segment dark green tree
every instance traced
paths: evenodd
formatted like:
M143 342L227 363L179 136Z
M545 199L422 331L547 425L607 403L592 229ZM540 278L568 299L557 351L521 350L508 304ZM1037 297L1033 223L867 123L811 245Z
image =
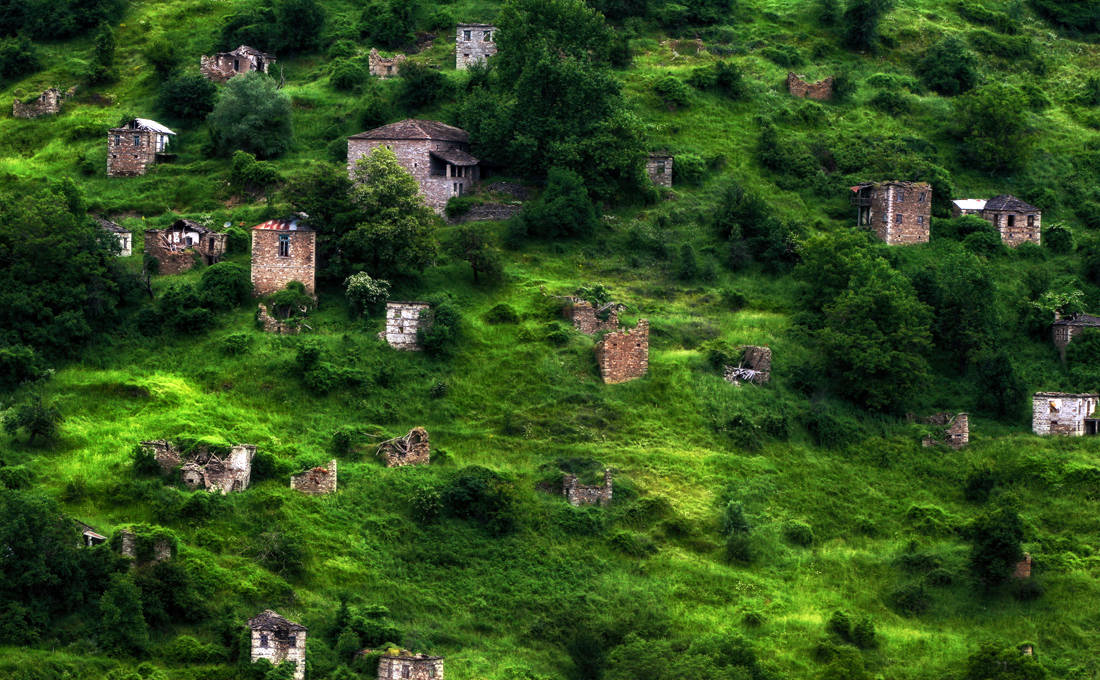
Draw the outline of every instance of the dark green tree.
M398 49L414 43L417 17L421 4L416 0L382 0L368 4L362 15L362 32L371 42L384 48Z
M315 49L320 43L326 19L325 10L317 0L275 0L274 13L280 42L279 49L284 52L295 53Z
M14 37L0 39L0 79L14 79L24 77L40 69L41 65L37 48L24 33Z
M217 89L215 84L199 74L181 74L169 78L160 86L157 99L157 108L169 116L189 120L198 120L204 118L213 111Z
M981 644L981 648L967 659L962 680L1046 680L1048 673L1036 656L1022 653L1019 648L989 642Z
M984 514L976 519L967 530L971 549L969 561L972 572L985 587L994 587L1005 582L1012 574L1015 566L1022 558L1023 523L1017 512L1010 508L999 508Z
M1034 128L1025 109L1013 106L1004 106L1005 101L1019 101L1023 97L1017 88L1006 84L991 84L955 100L956 133L961 141L964 158L976 166L987 171L998 172L1012 170L1023 166L1028 158L1034 134Z
M445 76L438 70L420 62L404 61L399 68L400 79L400 87L397 94L397 104L406 111L413 112L421 108L432 106L450 95L450 85Z
M33 395L14 406L5 413L2 420L4 429L9 435L14 436L21 431L26 434L29 442L33 443L53 440L57 436L62 417L59 409L52 404L44 402L39 395Z
M99 604L101 617L100 621L99 638L102 645L113 653L125 655L139 655L145 652L149 644L148 628L142 613L141 594L130 573L115 574L102 596Z
M208 119L212 141L219 154L228 155L237 150L247 151L262 159L279 156L290 148L293 141L290 98L279 90L273 79L261 72L251 72L229 80Z
M114 33L109 24L103 23L99 26L93 41L93 56L86 75L88 82L93 85L108 83L113 81L118 77L115 68L115 59L116 41Z
M484 229L476 226L465 224L456 231L448 245L448 249L452 257L466 261L470 266L473 272L475 284L479 283L482 276L488 282L498 282L503 273L503 266L500 253Z
M894 0L851 0L843 14L842 19L845 43L852 49L864 51L873 51L877 48L880 24L883 16L893 8Z
M968 91L976 84L978 77L975 57L958 37L950 36L938 42L930 48L920 62L917 70L922 79L928 87L943 95L956 95Z
M205 306L212 309L230 309L240 305L249 299L252 291L252 287L249 272L239 265L231 262L219 262L209 267L203 271L198 287L198 292Z
M981 354L973 358L971 368L978 397L977 405L982 411L1007 421L1013 421L1020 415L1021 407L1027 396L1027 386L1017 373L1012 360L1012 354L1002 349L995 349Z
M153 69L159 80L164 81L171 77L176 71L179 66L182 56L179 43L174 40L161 36L150 41L142 52L146 61Z
M592 232L596 224L596 211L588 194L583 178L571 170L555 167L550 170L548 182L542 194L535 200L527 203L518 218L524 226L527 233L536 237L551 238L567 236L586 236Z

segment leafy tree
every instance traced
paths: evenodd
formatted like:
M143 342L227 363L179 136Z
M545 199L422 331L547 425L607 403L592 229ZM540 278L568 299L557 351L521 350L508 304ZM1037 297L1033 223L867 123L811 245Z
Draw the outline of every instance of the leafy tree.
M679 108L686 108L690 103L690 93L687 87L681 80L670 74L668 74L655 81L653 88L654 92L669 110L675 110Z
M418 329L417 334L418 341L426 353L435 357L443 357L452 353L461 335L461 316L457 308L449 298L437 298L429 300L432 306L429 310L422 311L420 316L427 316L427 325Z
M106 22L99 26L93 42L94 46L92 61L89 65L86 77L89 83L93 85L102 84L114 81L118 77L115 68L115 59L116 41L113 30Z
M972 365L975 386L978 396L978 407L984 411L1002 419L1013 420L1018 416L1027 394L1027 386L1016 372L1011 354L1001 348L984 353L973 358Z
M34 381L44 376L46 372L41 358L33 348L25 345L14 345L10 346L0 346L0 389L7 391L13 390L21 384Z
M239 191L250 190L255 191L266 190L281 180L278 170L274 164L266 161L258 161L254 155L244 151L235 151L232 157L232 165L229 180L231 186Z
M145 652L149 644L148 628L142 612L141 594L130 573L115 574L99 603L101 615L99 634L101 644L113 653L125 655L139 655Z
M480 276L484 276L486 280L491 282L499 280L503 273L503 266L499 251L488 237L483 229L467 224L458 228L449 244L449 249L451 256L465 261L470 265L473 272L475 285L480 282Z
M968 529L971 551L969 560L971 569L980 582L987 587L997 586L1006 581L1012 574L1016 565L1023 557L1021 542L1023 538L1023 523L1016 511L1010 508L1000 508L984 514L975 520Z
M348 277L345 281L345 294L349 303L359 313L364 313L371 308L385 302L388 297L390 290L390 282L380 279L374 279L365 272L358 272Z
M477 521L492 535L501 535L509 533L515 528L515 517L516 495L513 483L495 472L481 466L468 466L459 470L452 476L442 494L444 506L449 514L455 517Z
M963 154L968 161L987 171L1007 171L1023 166L1029 154L1034 129L1025 110L1015 106L1004 106L1005 101L1019 101L1022 95L1017 88L1004 84L993 84L981 88L956 100L955 105L956 133L962 141Z
M368 75L361 64L349 59L342 59L334 62L330 79L330 84L339 91L351 92L360 89L367 80Z
M518 218L528 234L545 238L552 238L566 236L587 236L594 230L596 223L596 211L589 197L583 178L573 171L564 168L556 167L550 170L547 185L542 194L535 200L527 203Z
M290 99L286 94L279 91L274 81L268 75L257 71L238 76L229 80L208 119L211 130L211 137L218 154L227 155L238 149L247 151L262 159L278 156L289 149L293 140Z
M52 404L44 403L40 396L34 395L11 408L3 417L3 429L10 435L14 436L20 431L25 432L30 443L53 440L57 435L62 417L58 408Z
M843 14L842 21L845 32L844 36L845 42L850 48L858 50L873 51L877 46L879 35L879 26L883 16L893 8L894 0L851 0Z
M1045 680L1049 675L1036 656L1023 654L1020 649L1012 646L1004 647L996 643L988 642L982 644L979 650L967 658L963 680Z
M1094 34L1100 32L1100 6L1090 0L1029 0L1031 4L1039 14L1055 25L1072 33Z
M150 41L143 51L143 55L148 64L153 68L158 78L162 81L166 80L174 74L179 66L182 56L179 44L175 41L162 36Z
M420 62L406 60L399 66L400 86L397 95L397 103L403 109L410 112L433 105L447 97L450 93L450 85L445 77L440 71Z
M274 4L274 14L280 41L279 49L284 52L295 53L311 50L319 46L326 19L325 10L317 0L276 0Z
M252 287L249 272L238 264L227 262L219 262L205 269L202 274L198 287L198 293L202 298L205 306L214 309L231 309L247 301L251 295Z
M968 91L976 84L978 77L975 58L958 37L950 36L938 42L929 49L919 64L917 71L928 87L944 95L956 95Z
M36 46L23 34L14 37L0 39L0 79L17 79L33 73L41 68L41 64Z
M190 120L197 120L205 117L213 111L217 89L214 83L199 74L180 74L166 80L159 89L157 100L157 107L169 116Z
M417 15L420 9L420 3L415 0L385 0L371 3L364 9L362 23L364 36L372 43L391 49L398 49L414 42Z

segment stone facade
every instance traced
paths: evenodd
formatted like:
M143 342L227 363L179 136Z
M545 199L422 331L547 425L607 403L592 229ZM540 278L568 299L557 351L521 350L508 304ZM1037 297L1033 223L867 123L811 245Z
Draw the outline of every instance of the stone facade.
M417 465L425 465L430 463L430 445L428 432L422 427L415 427L404 436L391 439L380 444L376 452L377 456L389 467L393 467Z
M651 182L656 186L664 188L671 188L673 179L673 167L674 157L670 155L656 154L651 154L647 157L646 166L646 172Z
M789 93L794 96L819 101L825 101L832 99L834 79L831 75L816 83L807 82L804 76L789 71L786 82Z
M397 54L392 57L382 57L376 48L372 48L369 54L369 74L382 79L396 77L399 73L400 65L408 58L403 54Z
M1041 245L1041 210L1011 195L998 195L991 199L960 199L952 202L952 212L954 217L965 215L976 215L988 221L997 228L1003 243L1011 248L1026 242Z
M857 225L872 228L881 240L890 245L902 245L928 242L930 233L932 189L929 183L921 182L890 181L879 183L866 183L851 187L852 194L851 201L857 208Z
M247 621L251 632L250 657L252 663L264 658L274 665L290 662L295 663L294 680L305 680L306 641L308 629L304 626L290 621L271 610L267 610Z
M435 121L408 119L349 137L347 158L349 178L356 179L355 169L359 161L382 145L394 152L400 165L416 179L426 203L440 215L451 197L470 193L480 178L479 160L469 154L469 137L464 130Z
M192 220L180 219L164 230L146 230L144 241L144 252L158 262L158 273L165 275L177 274L191 269L195 264L196 255L201 257L206 264L213 264L221 260L225 254L227 245L227 236L223 233L216 232Z
M120 540L118 545L120 554L131 559L137 559L137 536L132 530L124 529L119 532ZM166 539L158 539L153 545L153 553L150 561L155 563L172 559L172 545L170 541Z
M619 328L618 315L623 306L617 303L608 303L597 308L587 301L579 298L570 298L563 310L565 317L570 320L575 329L585 334L590 335L605 331L614 331Z
M129 257L132 253L132 232L113 222L97 216L92 216L92 218L102 230L112 235L118 245L119 253L119 257Z
M1077 394L1054 392L1038 392L1033 397L1033 432L1038 435L1057 435L1080 436L1097 434L1097 423L1094 414L1100 395L1095 393Z
M1032 558L1029 553L1025 552L1022 558L1015 566L1013 574L1013 579L1026 580L1031 577L1032 567Z
M17 99L13 100L12 115L16 118L29 119L49 115L57 115L60 111L61 105L65 99L72 96L75 92L75 87L63 94L58 88L51 88L46 90L33 100L26 103Z
M401 301L392 301L386 303L385 330L378 336L397 350L417 351L421 350L417 336L417 331L421 328L426 328L430 322L430 304L423 302Z
M496 27L492 25L472 23L474 24L458 24L456 31L456 70L464 70L475 64L484 63L487 59L497 53L496 39Z
M279 220L270 220L252 227L251 279L254 296L262 297L283 289L291 281L300 281L309 295L315 296L316 248L316 233L298 217Z
M772 353L770 348L766 346L742 346L741 351L741 359L738 366L724 366L723 376L726 381L739 386L743 380L757 384L764 384L770 380Z
M224 460L212 452L202 450L187 460L181 467L181 481L190 489L203 488L208 491L217 491L224 495L228 493L246 489L250 482L251 462L255 454L256 447L252 445L234 445Z
M149 440L140 442L142 447L152 452L156 461L160 466L163 473L167 474L173 471L181 465L182 461L180 453L171 443L166 440Z
M607 505L611 503L613 494L612 473L610 469L605 469L603 485L590 485L580 484L576 475L572 474L565 474L563 478L562 493L571 505L575 506L588 505Z
M962 448L969 443L969 421L967 413L952 414L947 412L933 415L923 420L925 424L940 426L943 428L939 433L925 437L922 441L922 446L929 447L942 444L954 449Z
M1100 317L1082 313L1078 313L1063 318L1059 316L1052 324L1052 336L1053 342L1063 360L1065 359L1065 352L1066 348L1074 338L1082 334L1087 328L1100 328Z
M308 494L325 494L334 493L337 489L337 461L334 459L329 462L328 467L315 467L290 477L290 488Z
M595 347L596 356L603 381L608 384L625 382L643 376L648 371L649 337L649 325L647 319L641 319L633 330L625 330L609 333Z
M444 658L422 654L413 654L405 649L396 654L383 654L379 659L377 674L377 680L444 680Z
M266 305L259 303L256 314L256 318L265 332L279 334L296 335L301 332L301 325L288 323L271 316Z
M112 177L136 176L145 174L148 166L163 160L169 160L169 156L166 152L170 136L175 136L174 132L162 125L149 119L135 118L125 125L108 131L107 176Z
M237 75L254 71L268 73L270 67L276 60L275 56L247 46L242 45L232 51L219 53L211 56L200 56L200 73L209 80L222 83Z

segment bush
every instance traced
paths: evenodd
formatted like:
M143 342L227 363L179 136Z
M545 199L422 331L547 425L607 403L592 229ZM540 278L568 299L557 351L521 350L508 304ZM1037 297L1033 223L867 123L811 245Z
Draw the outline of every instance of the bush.
M247 353L251 346L254 337L246 333L232 333L222 338L221 348L223 353L230 356L238 356Z
M917 71L926 85L931 89L941 94L949 96L958 95L971 89L977 84L978 74L975 58L959 38L952 36L943 39L931 47L918 65Z
M212 265L204 270L198 285L198 293L202 298L204 306L216 309L232 309L248 301L251 297L252 287L249 272L239 265L228 262L220 262Z
M648 556L657 552L657 547L652 540L646 535L624 530L617 530L610 536L609 541L611 547L631 557L640 558Z
M594 230L596 223L596 211L590 199L583 180L576 172L559 167L550 168L546 189L536 200L527 203L518 218L527 234L544 238L555 238L565 236L586 236Z
M365 272L358 272L350 276L344 281L346 298L356 313L363 314L385 302L389 295L390 289L390 283L382 279L375 279Z
M458 518L474 520L492 535L501 535L509 533L516 527L516 507L515 490L512 482L486 468L478 466L468 466L460 470L453 475L442 493L441 500L448 514Z
M875 93L868 102L874 108L893 117L909 113L912 108L912 98L903 93L890 90L880 90Z
M1043 231L1042 240L1043 245L1053 252L1062 255L1073 253L1076 248L1076 244L1072 230L1067 225L1059 224L1054 224Z
M42 68L36 46L23 34L17 36L0 39L0 80L15 80L29 75Z
M181 53L178 43L174 42L163 37L160 37L149 42L143 51L143 55L146 61L153 69L159 79L163 81L169 78L178 68L181 58Z
M32 486L34 478L33 474L23 465L0 467L0 488L9 490L28 489Z
M860 649L872 649L877 645L877 641L873 621L868 617L861 617L852 629L851 642Z
M231 169L229 180L231 186L237 190L265 191L282 180L282 178L274 164L266 161L258 161L253 154L238 150L233 153Z
M330 84L339 91L349 92L358 90L366 83L368 75L366 71L359 62L348 59L340 59L333 64L330 79Z
M827 632L837 637L844 642L850 642L852 639L852 621L850 616L847 612L840 610L835 610L830 616L826 624L826 628Z
M169 116L189 120L196 120L206 117L214 108L216 89L215 84L199 74L179 74L165 81L159 89L157 100L157 108Z
M411 113L419 109L431 106L448 98L451 94L451 85L445 76L439 71L423 63L407 60L399 66L399 86L397 96L397 103L404 110Z
M975 520L968 530L971 545L970 562L971 569L980 582L987 587L997 586L1009 578L1022 555L1023 523L1018 514L1012 508L1001 508L986 513Z
M293 141L290 98L279 90L274 80L262 72L251 72L229 79L209 118L212 144L220 155L227 155L236 150L244 150L262 159L278 156L289 149Z
M443 496L435 486L424 486L417 489L412 497L412 514L414 521L421 525L429 525L438 520L444 510Z
M879 25L884 14L891 10L893 6L893 0L850 0L842 16L845 43L852 49L874 51L877 46L879 35Z
M695 154L680 154L675 157L673 165L673 183L692 186L698 186L702 184L705 179L707 166L706 162L702 158Z
M10 391L25 383L32 382L41 378L47 374L41 359L32 347L23 345L0 346L0 389Z
M653 91L669 110L675 110L679 108L686 108L690 102L690 91L684 83L673 75L669 74L656 80L653 85Z
M498 303L484 314L483 318L487 324L498 324L515 323L519 321L519 316L515 309L507 303Z
M898 613L904 616L917 616L927 611L931 605L931 599L923 585L917 584L905 584L895 589L890 596L890 604Z
M815 539L813 531L809 524L799 521L787 521L783 528L783 534L785 539L792 544L804 547L809 547L813 545Z
M33 395L17 404L4 413L2 423L4 431L13 437L22 430L27 436L30 443L54 440L58 434L60 425L63 419L59 409L52 404L46 403L37 395Z

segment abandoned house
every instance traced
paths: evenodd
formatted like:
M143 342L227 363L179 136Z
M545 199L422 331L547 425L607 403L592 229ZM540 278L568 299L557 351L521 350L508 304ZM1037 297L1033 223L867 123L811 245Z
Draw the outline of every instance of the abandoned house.
M295 323L277 318L271 315L267 306L263 303L259 303L256 313L256 320L264 332L277 334L296 335L300 333L303 327L311 330L308 325L301 323Z
M402 650L394 654L383 654L379 659L377 673L377 680L444 680L444 658L420 653L414 654L407 650Z
M212 56L200 56L200 73L208 79L217 82L223 83L236 75L256 71L268 73L270 67L276 60L275 56L245 45L241 45L233 51L218 53Z
M1056 318L1052 325L1053 342L1064 361L1066 348L1074 338L1082 334L1089 328L1100 328L1100 317L1081 313L1077 313L1064 317L1057 313Z
M93 215L92 218L103 231L111 235L118 245L119 256L124 257L129 257L132 253L132 232L109 220Z
M325 494L334 493L337 488L337 461L333 458L326 467L315 467L290 477L290 488L308 494Z
M417 334L417 330L430 326L430 304L425 302L405 301L392 301L386 303L385 330L378 336L397 350L419 351L421 349Z
M394 152L398 161L416 180L427 204L441 215L449 199L470 192L480 178L479 160L469 153L469 136L464 130L435 121L407 119L348 137L348 176L355 180L355 168L360 159L366 157L378 147L385 146Z
M175 550L174 542L168 538L162 537L141 537L133 527L119 530L117 542L113 538L111 546L116 546L120 554L141 563L154 563L170 560Z
M562 493L571 505L575 506L588 505L607 505L611 503L613 494L612 473L610 469L605 469L603 483L596 485L588 485L579 483L577 475L568 473L563 476Z
M268 609L247 621L251 632L250 657L253 663L261 659L267 659L273 666L285 662L295 663L294 680L305 680L305 668L307 628L283 617L272 610Z
M256 451L256 446L243 444L233 446L224 459L215 453L208 450L201 450L189 458L180 469L181 481L190 489L202 488L208 491L217 491L224 495L230 492L241 491L249 487L252 461Z
M932 189L927 182L888 181L879 183L864 183L851 187L851 203L857 207L857 226L872 228L881 240L890 245L903 245L929 242Z
M832 99L834 77L830 76L815 83L808 82L805 76L789 72L786 82L789 93L794 96L819 101L826 101Z
M370 75L380 78L390 78L398 75L400 66L408 58L403 54L397 54L392 57L383 57L376 48L372 48L369 54L368 61Z
M29 119L49 115L54 115L59 113L61 105L65 99L74 95L76 90L75 86L63 94L58 88L49 88L37 96L25 101L13 100L12 113L14 118Z
M472 65L485 63L488 58L496 54L497 48L495 41L496 30L495 26L487 24L469 23L471 24L458 24L456 31L456 62L455 66L456 70L465 70Z
M647 174L652 183L656 186L666 188L672 188L673 172L673 163L674 157L666 154L651 154L647 156L646 168Z
M197 222L189 219L179 219L166 229L158 230L146 230L144 240L144 252L156 261L158 273L164 275L177 274L190 270L195 264L195 258L200 257L208 265L220 261L226 252L227 238L226 234L213 231Z
M80 545L83 547L90 547L102 544L106 542L107 538L95 531L93 527L77 520L72 520L81 534L81 541Z
M1057 435L1080 436L1097 434L1097 419L1093 417L1100 394L1092 393L1078 394L1054 392L1038 392L1033 397L1033 432L1038 435Z
M587 300L575 297L569 297L563 309L564 317L569 319L575 329L589 336L604 331L613 331L619 328L618 314L625 306L612 302L597 307Z
M634 329L611 332L596 344L595 351L597 361L602 379L607 384L622 383L645 375L648 369L649 339L649 325L647 319L641 319Z
M164 474L168 474L174 471L182 462L180 452L171 443L166 440L147 440L140 442L141 447L149 451L153 454L154 458L161 468Z
M109 129L108 135L107 176L112 177L136 176L145 174L148 165L175 160L175 156L166 152L170 136L175 136L175 132L155 121L136 117L121 127Z
M1010 247L1014 247L1022 243L1029 242L1039 245L1041 241L1041 210L1011 195L998 195L991 199L962 199L952 201L952 212L954 217L965 215L976 215L988 221L996 227L1004 244Z
M291 281L300 281L309 295L315 296L316 248L316 234L300 216L284 219L267 221L252 227L251 278L254 296L262 297L283 289Z
M766 346L742 346L741 351L741 357L737 366L725 365L723 371L723 377L728 382L738 385L743 381L751 382L755 384L764 384L770 380L772 353L770 348Z
M430 448L429 435L423 427L415 427L402 437L397 437L383 442L377 447L376 455L389 467L393 467L417 465L425 465L430 463Z
M943 412L929 417L923 420L924 424L939 426L941 430L922 439L922 446L929 447L941 444L956 449L966 446L969 442L969 421L967 412L954 414Z

